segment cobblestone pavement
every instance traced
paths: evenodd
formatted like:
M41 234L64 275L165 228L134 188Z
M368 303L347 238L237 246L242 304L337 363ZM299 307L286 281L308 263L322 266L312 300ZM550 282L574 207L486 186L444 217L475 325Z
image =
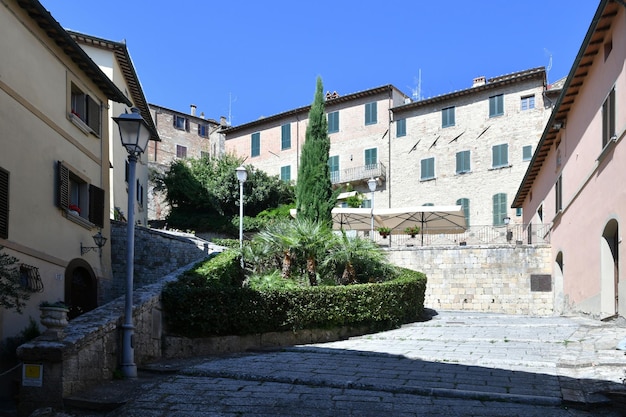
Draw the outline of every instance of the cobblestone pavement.
M126 416L372 416L609 416L626 415L626 406L619 407L607 401L607 391L625 390L626 355L614 347L626 337L626 325L620 321L607 323L579 317L530 317L464 312L441 312L428 321L410 324L398 329L336 342L292 347L274 351L254 352L224 357L199 358L177 364L173 374L143 381L125 405L107 413L107 417ZM88 416L105 415L84 411L74 415ZM98 396L97 392L85 393L84 398ZM160 367L168 364L154 364L153 371Z

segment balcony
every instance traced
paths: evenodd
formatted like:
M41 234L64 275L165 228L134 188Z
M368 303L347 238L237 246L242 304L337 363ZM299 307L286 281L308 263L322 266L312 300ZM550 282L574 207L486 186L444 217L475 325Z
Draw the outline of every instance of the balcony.
M386 178L386 168L384 164L379 162L378 164L365 165L346 169L338 171L331 172L331 183L334 185L340 185L353 182L366 181L370 178L379 178L379 181L383 182Z

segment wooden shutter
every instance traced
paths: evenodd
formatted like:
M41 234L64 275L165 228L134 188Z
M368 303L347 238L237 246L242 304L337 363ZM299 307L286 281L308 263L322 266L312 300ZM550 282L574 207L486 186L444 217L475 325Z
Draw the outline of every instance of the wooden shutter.
M90 184L89 187L89 221L94 224L100 227L104 227L104 214L105 192L104 190L100 188Z
M87 94L87 121L88 126L92 129L97 136L101 136L101 107L98 102L93 99Z
M5 170L0 168L0 238L7 239L8 237L9 213L9 172Z
M188 133L190 130L190 122L188 118L185 118L185 129Z
M70 194L70 172L68 168L60 161L57 164L58 167L57 172L58 170L57 199L57 203L60 208L67 209L69 208L70 200L69 202Z

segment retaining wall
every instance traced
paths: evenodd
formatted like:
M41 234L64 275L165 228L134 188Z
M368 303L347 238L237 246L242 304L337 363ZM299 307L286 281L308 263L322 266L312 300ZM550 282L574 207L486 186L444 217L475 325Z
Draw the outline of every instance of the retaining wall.
M451 310L466 310L515 314L538 315L551 315L555 313L554 300L554 283L551 276L551 253L549 245L515 245L508 244L497 246L469 246L413 247L388 250L389 260L396 265L423 272L428 276L428 282L425 297L425 307L434 309Z

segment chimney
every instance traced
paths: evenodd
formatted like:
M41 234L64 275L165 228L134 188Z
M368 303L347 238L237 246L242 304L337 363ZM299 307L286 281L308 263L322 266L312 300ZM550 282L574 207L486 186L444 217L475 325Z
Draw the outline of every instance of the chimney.
M474 78L472 87L474 87L481 86L486 84L486 77L484 76L479 76L481 77Z
M190 113L192 116L196 116L196 106L195 104L191 104L190 107Z
M223 128L228 126L228 124L225 116L220 116L220 126Z

